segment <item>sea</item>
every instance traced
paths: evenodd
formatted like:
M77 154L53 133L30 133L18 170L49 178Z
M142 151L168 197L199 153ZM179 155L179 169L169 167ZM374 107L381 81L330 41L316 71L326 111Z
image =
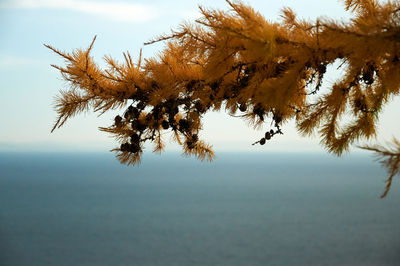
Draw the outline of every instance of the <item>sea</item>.
M146 154L139 166L120 165L112 153L36 153L0 152L0 266L101 266L105 265L120 266L219 265L223 266L294 265L352 265L369 266L400 265L400 179L396 177L387 198L381 199L387 173L371 156L363 154L346 155L340 158L324 154L302 153L269 153L221 152L212 163L200 161L171 152L161 155Z

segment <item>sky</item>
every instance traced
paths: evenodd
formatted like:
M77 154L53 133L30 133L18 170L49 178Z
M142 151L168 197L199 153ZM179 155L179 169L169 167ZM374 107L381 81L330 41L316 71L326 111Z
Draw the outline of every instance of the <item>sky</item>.
M69 120L66 125L52 133L50 131L56 116L52 106L55 97L60 89L67 89L67 85L61 78L60 74L50 64L63 65L63 60L42 45L48 44L65 51L87 47L96 34L97 38L92 54L100 66L104 64L103 55L109 55L117 59L122 59L122 52L129 51L132 55L138 57L141 47L145 58L156 56L163 48L163 43L146 46L143 43L162 33L167 33L186 21L194 21L199 15L198 6L228 10L228 5L224 0L150 1L39 0L0 0L0 151L49 151L53 152L74 151L107 151L119 145L109 135L98 130L98 126L110 126L118 111L108 113L100 117L92 113L82 114ZM283 126L284 134L263 146L250 144L263 137L263 131L255 130L244 121L221 112L207 114L204 118L204 129L200 136L215 147L215 151L284 152L324 152L324 148L320 146L318 136L307 138L299 137L292 121ZM342 1L332 0L319 1L315 0L293 0L279 1L249 0L243 2L250 5L271 21L279 21L280 9L289 5L301 18L314 19L321 17L349 20L350 14L346 12ZM385 142L400 132L397 115L400 110L400 102L397 97L385 108L380 120L378 141ZM325 84L332 84L337 73L331 71ZM176 144L168 143L167 151L180 149Z

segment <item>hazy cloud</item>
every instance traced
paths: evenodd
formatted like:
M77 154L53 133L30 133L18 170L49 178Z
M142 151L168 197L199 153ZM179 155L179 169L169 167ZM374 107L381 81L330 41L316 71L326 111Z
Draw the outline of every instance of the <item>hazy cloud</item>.
M45 8L54 9L62 9L91 14L100 15L115 20L131 22L141 22L151 20L158 17L158 12L155 7L148 5L136 3L120 2L109 2L89 1L67 0L14 0L0 3L0 8L10 8L33 9Z
M23 57L19 57L4 55L0 55L0 69L5 68L11 68L25 66L32 65L38 63L38 60Z
M199 10L185 10L178 15L184 19L190 21L195 21L197 19L201 18L202 16Z

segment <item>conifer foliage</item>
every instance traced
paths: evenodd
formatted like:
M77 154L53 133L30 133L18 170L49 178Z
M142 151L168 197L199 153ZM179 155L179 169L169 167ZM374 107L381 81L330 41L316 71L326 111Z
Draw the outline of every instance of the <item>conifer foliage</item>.
M143 59L141 55L135 62L129 53L124 53L125 61L121 63L106 55L107 69L100 69L90 55L95 39L86 50L78 49L70 53L60 51L51 46L45 45L65 59L65 66L55 66L70 85L70 90L60 92L55 104L58 117L52 130L60 127L71 117L81 112L92 110L102 113L112 110L124 110L115 119L112 125L99 129L115 136L120 146L114 149L121 163L134 164L139 162L143 151L143 144L147 141L154 143L154 152L161 152L164 148L163 132L172 131L176 142L182 146L184 153L202 159L212 160L214 156L211 146L199 138L203 114L224 108L230 115L237 115L257 126L266 123L273 125L262 138L253 144L263 145L282 132L281 127L284 122L295 119L299 134L310 135L316 130L321 138L321 143L329 152L339 155L348 150L351 144L376 137L376 125L383 106L400 92L400 1L382 3L372 0L345 0L345 8L353 13L353 18L348 22L340 22L327 18L321 18L311 22L299 19L290 8L283 8L280 22L270 22L252 8L241 3L226 0L230 10L225 11L200 8L202 16L192 24L186 23L168 35L163 35L145 44L164 41L166 46L157 58ZM384 196L389 190L393 176L399 173L400 143L395 140L391 150L378 146L364 148L377 152L384 160L390 174ZM326 90L320 90L328 66L339 62L343 73L334 84Z

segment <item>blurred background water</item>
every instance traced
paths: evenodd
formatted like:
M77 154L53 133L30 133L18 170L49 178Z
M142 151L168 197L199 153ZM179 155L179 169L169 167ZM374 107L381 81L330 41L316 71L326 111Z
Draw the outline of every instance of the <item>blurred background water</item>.
M220 153L214 163L204 163L172 153L159 156L147 155L139 167L127 167L118 163L112 154L90 153L69 154L43 153L4 153L0 154L0 266L66 265L283 265L400 265L400 186L397 176L387 199L378 198L384 187L385 171L368 156L356 155L339 158L319 154L283 153L274 154Z

